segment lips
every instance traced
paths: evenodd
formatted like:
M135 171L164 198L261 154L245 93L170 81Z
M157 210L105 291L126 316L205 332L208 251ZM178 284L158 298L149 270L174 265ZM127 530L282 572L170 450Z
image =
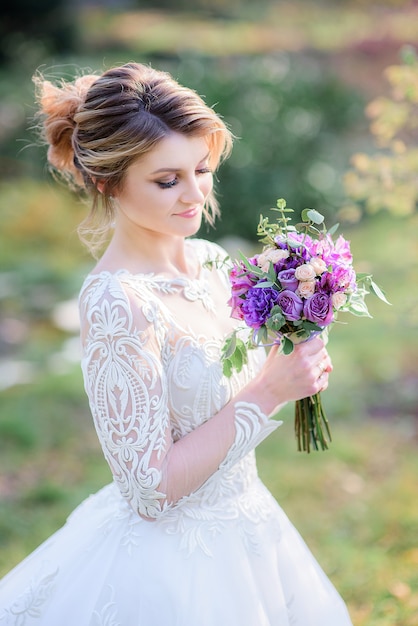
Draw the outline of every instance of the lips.
M196 207L189 209L186 211L179 213L176 214L176 216L184 218L192 218L199 214L199 209Z

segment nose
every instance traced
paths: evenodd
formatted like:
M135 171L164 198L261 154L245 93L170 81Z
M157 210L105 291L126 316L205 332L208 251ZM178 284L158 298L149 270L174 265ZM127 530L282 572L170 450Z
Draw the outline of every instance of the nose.
M204 182L202 178L197 176L194 174L186 180L186 184L181 198L184 203L191 204L199 204L203 202L206 198L206 194L204 190Z

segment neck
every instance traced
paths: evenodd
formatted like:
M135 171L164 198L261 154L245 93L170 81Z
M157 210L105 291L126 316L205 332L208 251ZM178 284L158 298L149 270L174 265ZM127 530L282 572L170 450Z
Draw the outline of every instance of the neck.
M146 232L142 232L139 238L134 231L122 232L117 228L107 249L98 264L97 269L106 269L113 271L120 269L126 269L134 273L149 273L164 274L168 276L186 275L194 279L197 273L197 261L188 255L185 238Z

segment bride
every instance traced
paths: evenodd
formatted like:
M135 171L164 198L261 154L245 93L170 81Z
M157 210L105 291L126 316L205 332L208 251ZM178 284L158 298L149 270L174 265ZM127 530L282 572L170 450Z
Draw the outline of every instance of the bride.
M287 357L272 348L267 357L263 349L252 351L248 364L230 379L223 377L219 350L236 323L230 316L226 253L217 245L195 237L203 219L212 224L219 211L213 192L213 172L231 150L231 135L222 120L191 90L178 85L168 74L132 62L99 75L87 75L55 86L39 75L35 79L49 164L68 180L87 190L92 200L91 211L79 230L95 257L111 239L80 291L80 307L83 375L92 415L103 452L113 474L113 482L85 500L70 516L66 524L0 581L0 625L32 626L351 626L346 606L287 517L257 476L254 449L282 423L270 418L285 403L325 390L333 364L320 337L299 346Z

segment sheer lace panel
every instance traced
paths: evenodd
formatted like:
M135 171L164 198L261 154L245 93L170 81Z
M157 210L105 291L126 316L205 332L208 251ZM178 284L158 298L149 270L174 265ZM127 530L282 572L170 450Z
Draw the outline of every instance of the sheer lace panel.
M228 291L219 271L204 270L197 281L124 273L91 275L86 281L80 297L80 303L84 354L82 364L86 390L99 439L117 485L134 510L144 518L155 518L196 490L214 473L237 462L279 424L268 421L255 405L229 402L254 372L250 367L239 376L227 381L222 375L219 354L223 339L233 324L226 314Z

